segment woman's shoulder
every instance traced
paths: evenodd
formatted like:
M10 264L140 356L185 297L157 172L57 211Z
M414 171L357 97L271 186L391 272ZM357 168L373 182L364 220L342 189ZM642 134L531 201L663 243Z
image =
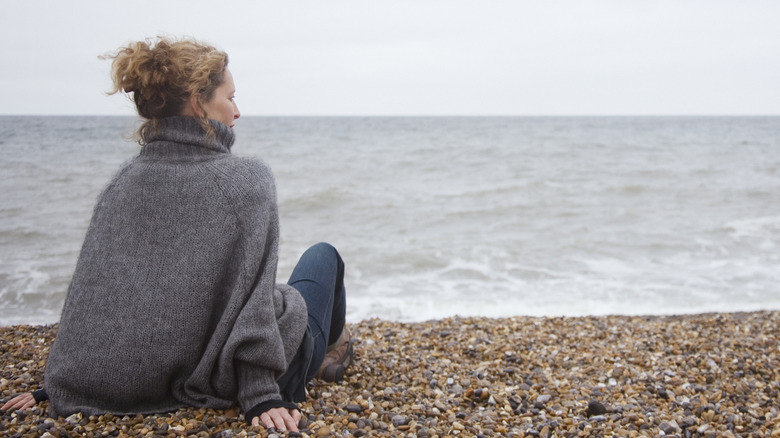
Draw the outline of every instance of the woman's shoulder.
M228 155L225 160L217 160L213 162L217 172L225 174L228 178L232 176L238 183L244 181L248 178L250 182L257 179L267 179L273 182L273 173L269 165L264 161L255 157L251 157ZM225 167L222 169L219 167Z
M231 155L222 160L216 160L210 164L215 180L224 190L226 194L232 194L244 197L248 196L253 198L258 197L265 199L269 198L275 198L276 194L275 180L271 169L268 164L258 158L235 156Z

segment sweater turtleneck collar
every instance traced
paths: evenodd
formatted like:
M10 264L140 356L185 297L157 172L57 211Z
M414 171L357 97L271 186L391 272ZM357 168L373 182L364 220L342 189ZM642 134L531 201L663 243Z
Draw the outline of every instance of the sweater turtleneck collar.
M215 152L229 153L231 148L235 141L235 134L232 128L220 122L213 120L208 120L213 130L213 135L207 136L203 128L200 124L200 120L194 117L186 116L174 116L158 120L157 125L146 139L145 149L150 147L154 148L158 142L169 142L192 146L209 149Z

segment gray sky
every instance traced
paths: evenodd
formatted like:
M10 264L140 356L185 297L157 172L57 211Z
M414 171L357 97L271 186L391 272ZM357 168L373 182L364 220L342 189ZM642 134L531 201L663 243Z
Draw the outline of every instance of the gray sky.
M233 0L229 2L197 1L24 0L4 2L0 19L0 51L3 55L0 86L0 114L134 114L130 103L123 96L107 96L109 63L96 57L129 42L160 34L195 37L227 51L237 87L237 102L244 115L780 115L780 2L771 0L580 0L576 1L348 0L293 1Z

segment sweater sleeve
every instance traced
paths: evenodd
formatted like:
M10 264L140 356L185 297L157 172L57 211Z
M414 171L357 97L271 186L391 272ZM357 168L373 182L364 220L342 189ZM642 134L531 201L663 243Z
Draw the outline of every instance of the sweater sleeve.
M32 395L37 404L41 402L49 399L48 395L45 390L45 389L41 388L43 389L39 389L32 392Z
M275 187L270 171L263 165L257 166L255 161L252 171L256 173L245 180L258 182L248 187L237 203L238 214L242 222L243 267L241 275L245 283L250 285L225 346L223 359L231 362L236 380L238 401L245 413L266 402L282 400L276 380L283 374L298 348L305 332L307 315L305 302L298 292L290 287L276 286L276 276L279 232Z
M238 331L234 331L235 339L239 343L234 352L238 389L238 400L246 413L261 404L276 400L280 401L284 398L280 395L277 380L286 369L296 352L304 335L306 324L306 310L305 303L299 293L292 288L284 289L278 288L273 293L276 312L274 322L264 327L268 339L264 340L242 333L240 327L253 326L252 322L240 318L237 322ZM248 308L241 316L249 316L253 314ZM256 330L258 334L264 330Z

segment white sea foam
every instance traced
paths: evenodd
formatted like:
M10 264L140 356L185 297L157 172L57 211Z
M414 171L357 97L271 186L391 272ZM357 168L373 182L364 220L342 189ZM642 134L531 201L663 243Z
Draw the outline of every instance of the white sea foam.
M726 223L726 228L730 230L735 239L740 240L746 238L765 238L773 248L775 239L780 241L780 216L770 216L768 217L762 217L734 220Z

